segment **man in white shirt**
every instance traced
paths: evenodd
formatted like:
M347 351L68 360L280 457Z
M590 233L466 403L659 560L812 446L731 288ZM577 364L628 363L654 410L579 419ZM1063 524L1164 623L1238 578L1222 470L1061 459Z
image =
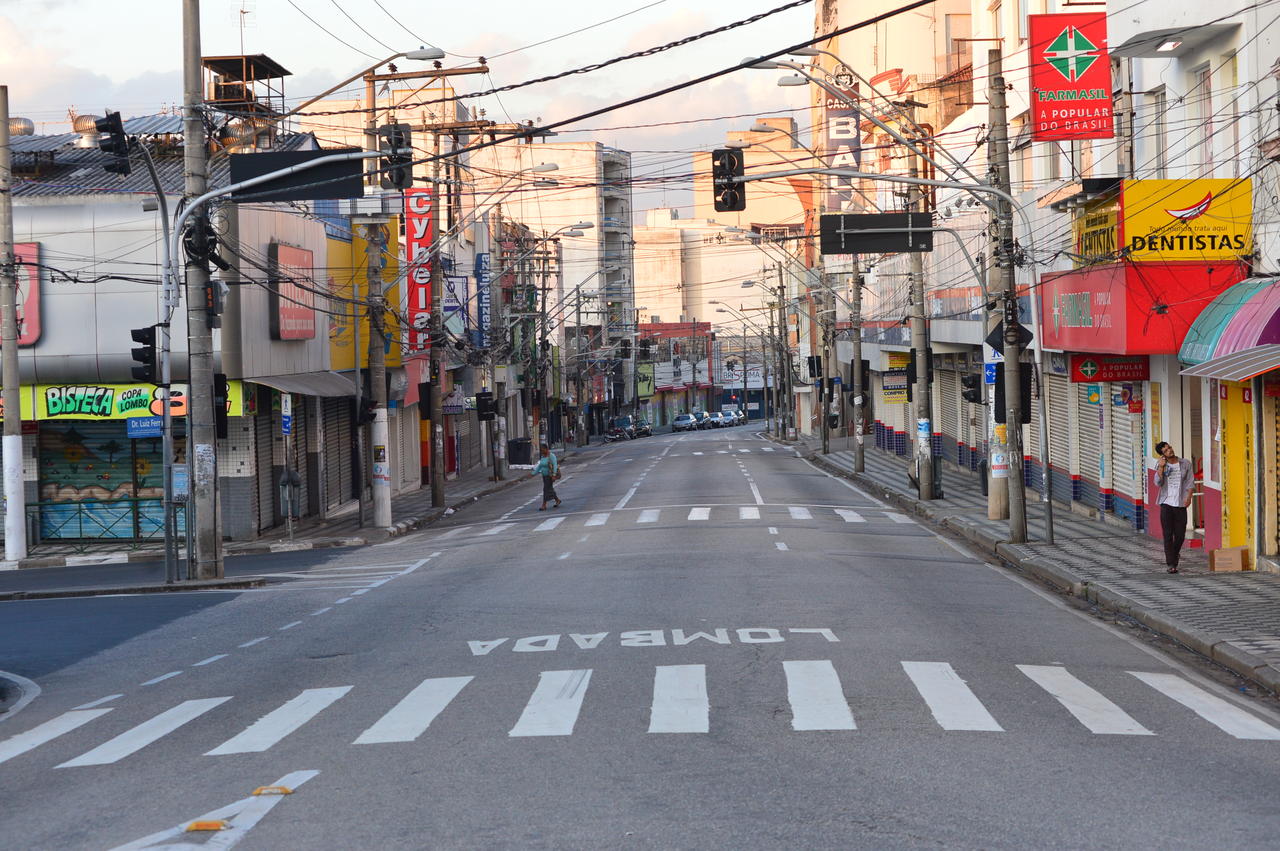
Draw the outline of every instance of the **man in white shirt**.
M1190 504L1194 483L1190 460L1178 457L1170 444L1162 441L1156 445L1155 451L1159 459L1156 470L1156 482L1158 487L1157 502L1159 507L1167 569L1168 574L1178 573L1179 556L1185 537L1187 521L1187 509Z

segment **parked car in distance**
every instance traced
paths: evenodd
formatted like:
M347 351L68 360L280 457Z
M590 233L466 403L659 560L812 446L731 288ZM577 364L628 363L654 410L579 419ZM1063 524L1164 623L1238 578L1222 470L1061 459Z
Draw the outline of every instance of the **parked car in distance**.
M679 414L672 423L672 430L673 432L698 430L698 422L694 414Z
M648 421L643 419L639 419L635 422L634 433L634 437L651 437L653 434L652 428Z
M611 423L611 427L622 431L629 440L636 437L634 420L629 416L623 415L614 418Z
M733 424L731 417L724 412L715 412L713 415L715 427L726 428Z
M709 414L704 411L696 411L692 413L697 422L697 428L704 429L713 427Z
M734 413L737 419L739 424L747 422L748 418L747 414L741 410L735 410Z

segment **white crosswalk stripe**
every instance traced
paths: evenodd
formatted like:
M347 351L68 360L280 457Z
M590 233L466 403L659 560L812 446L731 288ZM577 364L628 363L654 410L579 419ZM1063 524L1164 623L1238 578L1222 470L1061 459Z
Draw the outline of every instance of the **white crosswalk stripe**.
M585 526L590 527L601 526L608 522L610 515L607 513L595 513L586 521Z
M885 516L893 522L904 524L914 523L914 520L904 515L893 512L885 512Z
M1106 697L1071 674L1065 669L1057 666L1017 665L1018 669L1053 696L1086 727L1095 734L1130 735L1154 735L1151 731L1141 725Z
M516 724L507 734L511 737L546 736L568 736L573 732L592 673L590 669L548 671L540 673L539 682Z
M554 517L544 521L534 528L534 531L549 531L554 529L564 521L565 517Z
M365 744L415 741L435 719L474 677L468 676L463 677L433 678L425 680L355 740L353 744Z
M789 509L790 515L792 519L801 520L807 520L812 519L812 515L808 508L800 506L790 506Z
M792 712L792 726L794 730L811 731L854 730L856 726L852 713L845 698L838 674L829 659L809 661L783 661L788 697Z
M941 727L946 730L963 730L999 732L1003 730L965 683L948 663L902 661L902 666Z
M859 523L866 522L864 517L860 514L854 511L846 509L835 509L835 513L843 519L847 523Z
M709 729L709 703L704 665L656 666L648 733L706 733Z
M764 447L762 451L767 452L772 452L776 450L772 447Z
M691 521L708 520L710 515L710 507L695 507L690 509L687 519Z
M739 508L739 520L760 520L760 513L758 507L752 506L743 506Z
M660 514L660 510L656 509L646 509L641 511L636 522L639 523L654 523L658 522Z
M185 701L138 725L80 756L59 765L60 768L111 764L138 751L230 699L225 697Z
M479 534L482 536L493 536L505 531L515 525L511 523L504 523L502 524L498 524Z
M1153 688L1193 711L1202 718L1237 739L1262 740L1280 740L1280 730L1264 722L1234 705L1191 684L1181 677L1173 674L1138 672L1130 671L1129 673Z
M222 755L261 752L265 751L309 721L326 708L351 690L351 686L308 689L251 725L243 731L207 753L205 755Z
M0 743L0 764L72 731L97 718L112 711L112 708L75 710L64 713L49 720L32 729L9 738Z

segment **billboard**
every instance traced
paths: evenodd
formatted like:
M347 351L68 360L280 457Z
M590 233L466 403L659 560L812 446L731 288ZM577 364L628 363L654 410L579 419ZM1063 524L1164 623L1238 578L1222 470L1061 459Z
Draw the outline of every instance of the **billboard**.
M643 363L635 365L636 373L636 393L639 398L648 398L653 396L655 391L655 365L652 363Z
M16 243L13 247L15 257L16 295L16 306L18 330L18 347L24 347L32 345L40 339L41 333L40 290L40 243Z
M1252 254L1252 182L1248 179L1203 179L1199 180L1126 180L1123 184L1120 207L1124 245L1129 260L1167 262L1176 261L1235 260Z
M403 191L405 202L405 255L407 264L406 287L407 355L420 354L429 350L429 336L432 305L431 271L432 267L431 253L434 241L434 203L431 188L408 188Z
M316 337L316 317L313 275L314 268L313 253L309 250L274 242L269 245L269 321L271 338L277 340L306 340Z
M1029 15L1029 36L1032 139L1036 141L1060 141L1113 138L1114 133L1111 73L1107 47L1106 12Z

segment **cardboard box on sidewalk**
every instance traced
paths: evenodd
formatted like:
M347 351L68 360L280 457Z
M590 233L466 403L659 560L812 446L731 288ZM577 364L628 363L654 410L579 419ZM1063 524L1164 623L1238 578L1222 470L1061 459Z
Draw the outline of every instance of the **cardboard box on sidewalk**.
M1211 551L1210 556L1210 570L1214 572L1235 572L1251 570L1249 563L1249 549L1247 545L1229 548L1224 548Z

